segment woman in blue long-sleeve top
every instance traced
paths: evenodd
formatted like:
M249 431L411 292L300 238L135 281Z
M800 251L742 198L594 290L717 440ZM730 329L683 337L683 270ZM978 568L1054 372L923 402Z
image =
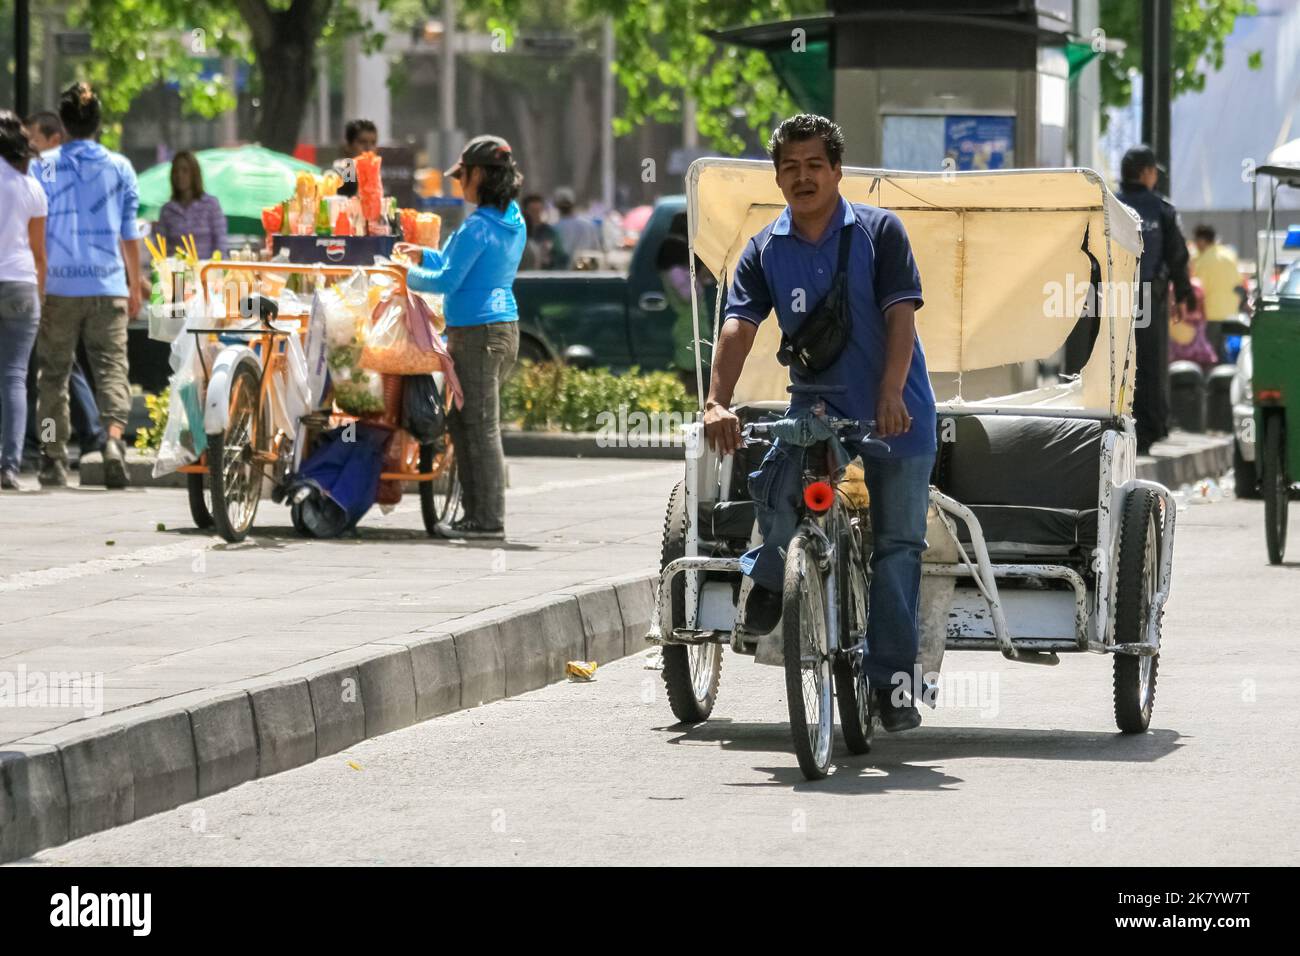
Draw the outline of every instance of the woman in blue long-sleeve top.
M419 261L408 269L407 284L414 290L443 294L448 345L464 395L464 405L449 416L458 476L462 489L464 516L442 530L451 537L504 539L504 460L499 423L499 388L516 361L519 343L518 312L512 286L526 243L526 224L515 200L523 179L506 141L494 136L478 136L466 145L458 162L446 174L461 181L465 201L478 207L438 250L400 242L394 249L394 257Z

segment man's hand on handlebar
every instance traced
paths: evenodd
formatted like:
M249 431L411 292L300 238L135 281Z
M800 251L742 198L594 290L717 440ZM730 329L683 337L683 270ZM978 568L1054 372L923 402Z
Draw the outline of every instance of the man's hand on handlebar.
M901 395L890 392L879 394L876 409L876 431L879 436L887 438L903 434L911 428L912 420Z
M703 419L705 437L711 450L724 457L733 453L742 445L741 425L738 418L725 404L707 404Z

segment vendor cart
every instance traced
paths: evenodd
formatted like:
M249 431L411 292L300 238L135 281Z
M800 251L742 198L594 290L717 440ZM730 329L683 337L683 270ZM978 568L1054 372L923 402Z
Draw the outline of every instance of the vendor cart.
M359 419L332 409L313 412L301 406L289 392L289 364L306 331L308 316L283 314L272 299L239 293L239 306L212 311L237 318L233 321L187 325L183 334L195 335L202 372L202 438L196 435L199 461L177 468L187 476L190 511L198 528L214 528L227 542L241 542L250 532L265 485L274 493L300 464L321 432ZM394 431L381 482L418 484L424 528L432 537L440 524L454 520L460 501L450 435L430 444L420 444L398 425L398 414L388 397L401 395L399 376L385 376L386 411L365 419ZM200 289L208 289L212 270L221 269L226 277L223 296L229 296L231 274L247 274L249 281L269 275L341 278L354 274L357 267L308 264L219 262L204 264L199 271ZM363 268L368 277L386 277L396 293L405 293L405 272L389 265ZM295 515L294 526L305 531Z

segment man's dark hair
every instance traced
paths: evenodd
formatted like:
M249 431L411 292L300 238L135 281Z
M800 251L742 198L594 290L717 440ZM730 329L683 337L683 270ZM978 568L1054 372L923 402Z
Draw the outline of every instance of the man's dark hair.
M483 176L479 185L479 206L491 206L505 211L511 201L519 195L523 180L523 176L511 158L508 166L482 166Z
M1207 224L1200 224L1195 227L1193 235L1195 239L1203 240L1210 244L1214 244L1216 240L1217 236L1215 229L1211 226Z
M823 141L828 159L833 166L837 166L841 163L845 142L842 129L828 118L814 114L799 114L783 120L773 132L768 144L768 151L775 166L779 168L782 146L791 142L818 138Z
M59 106L59 116L70 137L77 139L90 139L97 133L101 125L102 117L102 109L100 99L88 83L78 81L68 88L62 95Z
M37 129L45 139L49 139L57 135L66 138L66 132L58 114L52 111L47 110L34 113L25 120L24 125L29 129Z
M374 133L377 137L378 133L376 124L368 119L352 119L345 126L344 132L345 140L348 144L353 144L363 132L367 132Z
M531 193L524 196L520 201L521 208L525 208L530 204L534 202L539 202L545 205L545 197L537 193Z

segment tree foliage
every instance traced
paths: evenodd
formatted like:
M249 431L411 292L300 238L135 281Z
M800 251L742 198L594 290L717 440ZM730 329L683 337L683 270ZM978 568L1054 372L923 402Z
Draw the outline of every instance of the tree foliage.
M1222 69L1226 39L1232 32L1238 17L1254 15L1258 12L1254 0L1173 0L1173 41L1171 94L1174 98L1185 92L1203 90L1209 70ZM1127 47L1121 55L1107 54L1102 58L1101 75L1102 101L1107 106L1126 106L1132 99L1131 71L1142 71L1142 13L1144 4L1138 0L1102 0L1100 7L1100 24L1107 38L1123 40ZM1257 51L1250 56L1250 67L1259 69L1262 57Z

